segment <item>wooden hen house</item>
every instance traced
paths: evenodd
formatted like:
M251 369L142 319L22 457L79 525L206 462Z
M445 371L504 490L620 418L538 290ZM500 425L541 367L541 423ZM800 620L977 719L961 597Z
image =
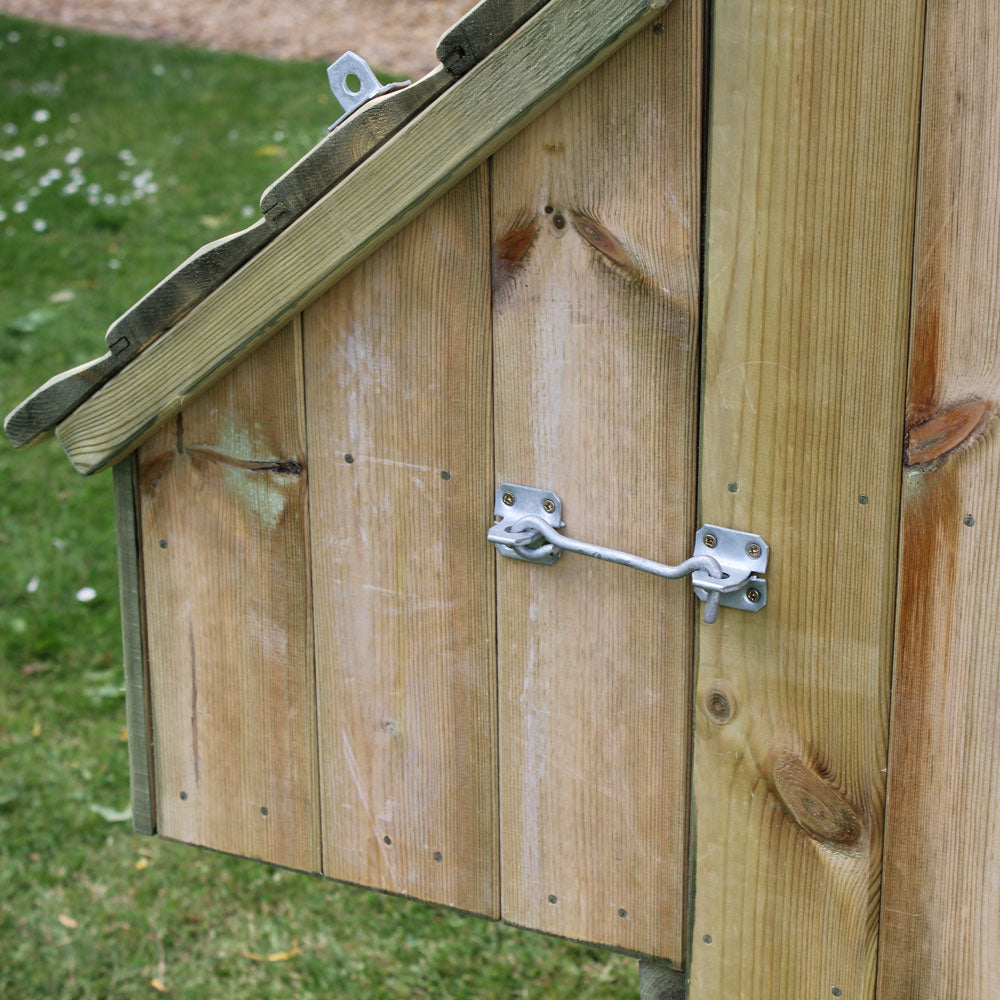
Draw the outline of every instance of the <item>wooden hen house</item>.
M996 606L1000 360L996 298L1000 181L1000 8L986 0L823 3L819 0L485 0L441 40L440 67L422 80L364 102L263 196L258 224L196 254L110 327L105 356L48 382L6 419L11 440L24 445L53 430L81 473L113 466L119 530L134 814L137 829L622 950L643 958L643 995L711 1000L993 1000L1000 992L1000 723L1000 631ZM709 625L691 588L569 546L557 562L490 544L523 500L551 529L608 549L677 561L739 540L737 556L766 561ZM330 74L371 86L362 63L347 60Z

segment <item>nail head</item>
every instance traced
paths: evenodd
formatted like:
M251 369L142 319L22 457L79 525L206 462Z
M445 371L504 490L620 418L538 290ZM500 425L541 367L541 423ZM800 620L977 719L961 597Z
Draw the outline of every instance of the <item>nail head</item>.
M964 516L963 522L965 525L970 527L975 525L975 519L971 513Z

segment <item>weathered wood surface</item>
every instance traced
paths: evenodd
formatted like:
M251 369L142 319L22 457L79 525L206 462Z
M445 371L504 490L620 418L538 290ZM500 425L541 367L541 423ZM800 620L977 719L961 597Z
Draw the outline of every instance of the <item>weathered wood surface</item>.
M989 0L929 3L924 78L902 522L901 582L893 702L879 980L880 998L990 1000L1000 995L1000 720L996 708L1000 677L1000 625L995 567L1000 553L1000 441L995 430L1000 388L1000 269L996 249L1000 210L1000 8Z
M702 521L759 532L770 543L769 604L760 615L721 610L717 625L699 627L693 792L694 914L691 975L691 1000L793 1000L834 995L864 1000L874 993L893 623L922 36L923 4L738 1L715 5L713 26L700 501Z
M484 539L491 520L492 454L488 172L485 166L464 180L304 313L311 495L324 858L325 875L492 916L499 916L495 642L493 557Z
M568 535L674 562L688 555L694 532L694 503L700 205L701 5L681 1L666 11L664 28L648 28L493 158L493 192L497 480L551 489L562 497ZM692 646L695 612L690 587L580 556L567 555L549 568L498 558L498 620L503 918L513 923L680 961L683 957Z
M303 870L320 871L319 815L303 394L303 367L300 326L295 322L172 421L140 449L139 482L157 789L157 827L161 835Z
M453 82L452 75L439 68L409 87L370 102L321 141L263 193L260 206L264 217L247 229L205 245L186 260L110 326L105 338L110 353L50 379L8 415L3 428L16 448L32 444L51 433L57 425L129 363L141 349L180 320L277 235Z
M438 44L436 54L440 63L454 77L464 75L543 6L549 0L481 0L466 15L443 35Z
M52 378L6 417L5 430L15 447L27 446L47 436L63 420L131 361L148 343L169 329L350 172L448 87L505 40L548 0L483 0L441 38L437 55L448 67L434 70L412 85L371 101L342 123L264 191L259 207L264 217L249 228L201 247L110 326L105 338L110 353Z
M56 434L79 472L96 472L135 447L317 295L361 261L419 211L511 137L656 14L667 0L550 0L539 13L449 89L175 325L59 425Z
M124 664L132 820L135 831L144 834L154 834L156 827L149 693L148 660L146 653L142 571L136 499L137 456L132 455L114 466L113 475L123 641L123 660Z
M341 179L385 142L407 122L440 95L454 80L443 68L437 68L412 85L370 101L339 125L292 167L267 188L261 198L260 209L267 217L277 212L291 223Z
M92 395L123 368L122 361L109 352L103 356L52 377L8 413L4 421L4 430L14 447L23 447L34 444L50 436L57 425L81 403Z

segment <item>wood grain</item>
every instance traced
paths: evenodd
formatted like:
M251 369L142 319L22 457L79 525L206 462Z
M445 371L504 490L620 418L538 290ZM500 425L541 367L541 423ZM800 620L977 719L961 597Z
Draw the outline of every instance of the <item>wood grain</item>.
M143 583L136 494L138 467L137 457L133 455L115 465L113 472L123 643L123 653L130 774L130 796L133 827L137 833L152 834L156 829L152 736Z
M549 0L547 5L275 239L58 426L56 434L78 471L96 472L130 451L326 288L349 271L440 194L475 167L642 26L668 0Z
M996 707L1000 676L1000 594L995 571L1000 545L1000 450L996 420L1000 398L1000 338L998 332L1000 273L996 249L1000 210L1000 8L987 0L928 4L907 422L906 471L903 482L901 579L893 705L878 994L882 998L991 1000L1000 994L1000 727Z
M492 456L488 190L485 166L459 184L305 312L306 382L312 481L313 562L316 593L316 644L325 875L496 917L498 913L495 632L492 557L485 539L492 513Z
M674 563L688 555L693 540L697 361L700 158L701 21L699 4L682 1L666 11L663 32L648 28L493 158L497 480L551 489L562 497L568 535ZM498 558L503 918L513 923L671 959L683 959L690 687L694 610L690 587L573 554L548 568Z
M902 429L916 167L923 5L740 0L715 7L709 147L704 374L700 486L701 520L758 532L770 543L769 604L760 615L722 610L717 625L699 627L696 684L694 795L695 910L692 943L692 1000L801 1000L805 997L871 998L874 990L897 547Z
M157 790L158 831L165 836L308 871L321 870L307 501L301 327L295 322L188 408L140 449L139 476Z

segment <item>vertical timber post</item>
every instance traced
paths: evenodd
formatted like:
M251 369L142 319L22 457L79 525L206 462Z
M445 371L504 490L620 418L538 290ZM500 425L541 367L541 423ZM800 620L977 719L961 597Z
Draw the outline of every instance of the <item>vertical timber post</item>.
M134 452L114 465L113 480L119 570L129 758L132 818L135 832L152 835L156 830L149 700L149 689L145 635L141 557L135 486L137 459Z

